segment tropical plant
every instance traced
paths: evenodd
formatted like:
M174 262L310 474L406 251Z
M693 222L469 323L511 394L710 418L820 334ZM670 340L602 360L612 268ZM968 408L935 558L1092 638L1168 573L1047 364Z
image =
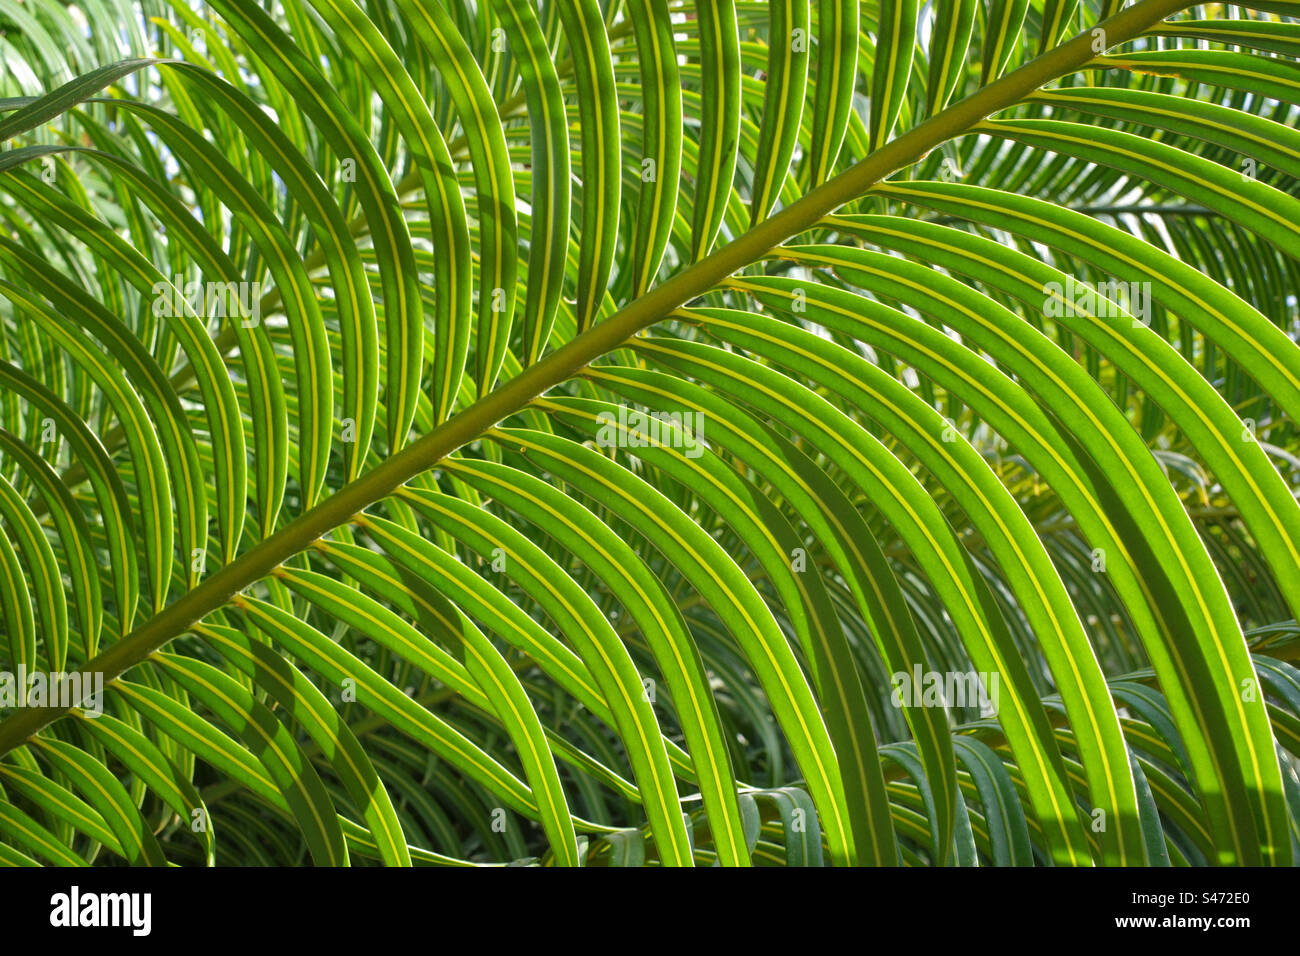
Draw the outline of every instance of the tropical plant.
M601 0L92 0L1 0L4 96L0 132L0 560L0 862L7 864L909 864L1289 864L1300 833L1300 504L1300 259L1300 10L1294 2L1190 5L1179 0Z

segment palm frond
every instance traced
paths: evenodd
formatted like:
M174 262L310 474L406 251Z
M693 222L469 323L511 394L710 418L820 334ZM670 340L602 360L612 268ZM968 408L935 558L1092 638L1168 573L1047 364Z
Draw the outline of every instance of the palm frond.
M1194 4L1172 0L870 2L316 0L96 3L87 29L51 0L5 5L0 52L0 865L290 865L1290 865L1300 851L1300 431L1300 136L1300 19L1290 3Z

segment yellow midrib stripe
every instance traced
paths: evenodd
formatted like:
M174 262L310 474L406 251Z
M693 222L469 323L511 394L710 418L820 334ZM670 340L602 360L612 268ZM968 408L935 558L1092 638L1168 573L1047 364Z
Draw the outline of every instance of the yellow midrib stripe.
M598 701L602 700L601 694L586 681L582 675L575 671L560 657L554 654L550 649L528 637L523 629L515 624L506 614L493 610L489 602L484 602L505 628L521 636L520 640L529 647L531 656L540 657L551 662L553 667L569 676L572 681L593 699ZM446 574L440 567L431 563L422 555L384 529L374 525L367 525L367 531L382 537L386 546L394 545L408 554L422 565L441 575Z

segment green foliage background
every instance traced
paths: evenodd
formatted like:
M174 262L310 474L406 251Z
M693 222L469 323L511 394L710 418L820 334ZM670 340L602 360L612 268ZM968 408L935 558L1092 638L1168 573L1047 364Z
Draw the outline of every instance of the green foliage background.
M1300 10L1294 2L1195 5L1169 0L771 0L206 0L0 0L0 671L83 671L105 677L104 710L27 705L0 712L0 864L475 865L1288 865L1300 851L1300 673L1295 666L1300 588L1300 302ZM997 715L971 704L895 706L893 673L997 674ZM658 446L600 430L619 405L688 415Z

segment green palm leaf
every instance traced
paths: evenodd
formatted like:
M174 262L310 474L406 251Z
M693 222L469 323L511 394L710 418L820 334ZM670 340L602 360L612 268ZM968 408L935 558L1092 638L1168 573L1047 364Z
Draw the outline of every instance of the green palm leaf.
M1284 3L1209 17L1181 0L1001 2L423 2L213 0L140 12L96 3L89 38L56 6L8 11L0 99L0 865L288 865L1288 865L1300 851L1300 504L1300 261L1295 255L1300 194L1300 20Z

